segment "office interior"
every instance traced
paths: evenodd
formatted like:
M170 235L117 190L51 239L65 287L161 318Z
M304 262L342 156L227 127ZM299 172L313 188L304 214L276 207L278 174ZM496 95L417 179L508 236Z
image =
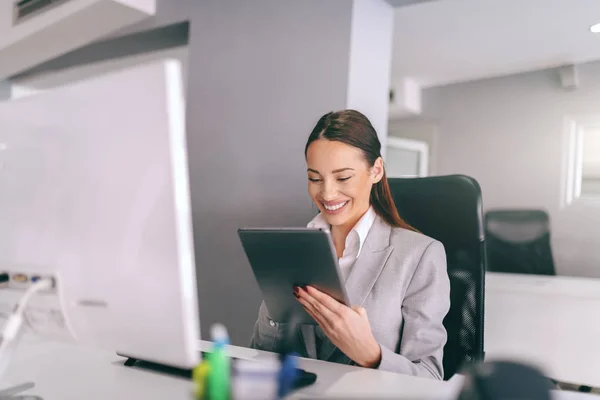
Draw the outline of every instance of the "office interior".
M354 108L369 116L382 142L388 178L405 178L465 175L476 180L481 188L483 225L488 246L483 340L486 358L531 362L556 384L556 398L596 398L591 392L600 392L600 322L596 316L600 301L600 25L600 3L593 0L302 0L219 0L87 1L98 9L79 12L86 7L85 0L69 0L40 16L72 34L62 36L49 28L16 35L12 24L0 25L0 102L25 98L82 80L166 58L180 60L186 91L186 122L201 338L209 338L212 323L224 323L234 346L248 347L262 296L235 231L242 226L303 227L317 212L306 192L304 144L317 119L327 111ZM435 398L440 393L454 393L456 382L427 391L428 382L394 381L398 378L369 371L368 377L351 369L333 373L320 395L395 398ZM136 396L133 387L150 385L156 397L184 393L179 380L146 372L140 374L120 370L102 373L103 379L115 379L110 398ZM87 349L70 350L65 370L77 375L76 363L85 369ZM38 385L42 398L71 398L68 389ZM0 8L0 21L12 20L12 0ZM14 365L24 370L37 359L27 357ZM45 340L36 338L31 345L43 353ZM94 362L114 363L113 358L101 354ZM328 378L326 366L319 364L321 373Z

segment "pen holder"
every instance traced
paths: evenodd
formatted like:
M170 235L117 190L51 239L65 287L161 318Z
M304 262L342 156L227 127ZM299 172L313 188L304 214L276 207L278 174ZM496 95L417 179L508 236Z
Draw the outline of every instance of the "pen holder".
M280 369L281 366L278 360L270 360L265 362L261 362L241 360L237 360L233 363L232 386L232 395L235 400L274 400L278 398Z

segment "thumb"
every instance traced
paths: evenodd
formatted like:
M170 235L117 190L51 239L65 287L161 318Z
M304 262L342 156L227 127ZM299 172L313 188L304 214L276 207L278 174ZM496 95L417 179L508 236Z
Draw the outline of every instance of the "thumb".
M354 306L353 309L356 312L362 317L366 318L367 317L367 313L366 309L362 307Z

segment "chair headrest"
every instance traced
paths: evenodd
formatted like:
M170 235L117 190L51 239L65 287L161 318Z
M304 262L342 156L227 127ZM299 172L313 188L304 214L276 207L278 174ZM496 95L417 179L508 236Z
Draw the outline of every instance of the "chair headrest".
M549 218L547 212L540 210L489 210L485 216L485 225L486 233L508 242L519 243L533 241L549 233L550 229L549 224Z
M464 175L450 175L420 178L392 178L388 179L393 198L400 214L407 222L423 233L440 241L446 245L462 245L472 243L482 242L485 237L483 225L483 218L481 188L476 180Z

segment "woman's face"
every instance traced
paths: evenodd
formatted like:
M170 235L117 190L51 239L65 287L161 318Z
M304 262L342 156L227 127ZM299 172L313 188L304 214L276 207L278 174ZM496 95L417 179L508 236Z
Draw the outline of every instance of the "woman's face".
M341 142L319 139L311 143L307 151L308 180L308 191L311 197L330 225L335 226L354 225L368 209L370 205L370 193L373 184L379 182L383 175L383 164L381 158L378 158L373 167L369 167L361 150Z

